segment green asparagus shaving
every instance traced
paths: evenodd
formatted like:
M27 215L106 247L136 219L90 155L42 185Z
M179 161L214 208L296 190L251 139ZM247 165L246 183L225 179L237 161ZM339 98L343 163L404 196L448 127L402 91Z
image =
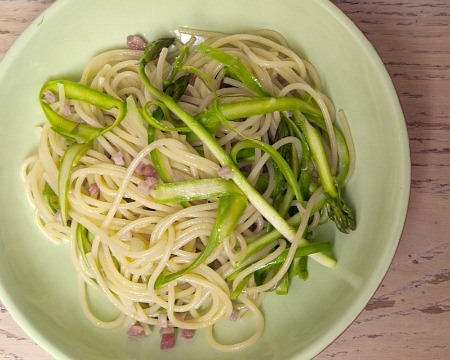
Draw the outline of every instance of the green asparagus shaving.
M218 49L210 46L205 43L201 43L196 50L200 53L204 54L217 61L223 64L226 68L234 77L238 79L250 90L256 94L263 96L271 96L267 91L259 82L249 69L237 58Z
M77 164L79 160L91 147L91 143L87 143L79 144L75 143L67 148L61 160L58 179L58 190L62 223L63 225L67 225L68 213L69 209L68 196L68 191L70 184L70 179L73 167Z
M247 284L248 282L251 278L253 274L252 273L248 275L233 289L233 290L230 295L230 298L231 300L236 299L240 295Z
M213 85L210 81L207 75L203 72L197 68L192 66L184 66L179 70L189 72L195 75L202 80L207 87L213 92L215 92L214 86Z
M163 165L163 161L162 157L160 153L157 149L152 150L150 154L152 161L154 167L161 181L165 183L167 183L171 182L171 177L169 173L165 167ZM155 140L155 130L153 127L149 127L147 133L148 138L148 142L149 144L154 142Z
M165 182L170 182L170 176L162 165L162 160L159 153L156 149L150 153L152 160L154 166L158 174L160 179ZM142 121L143 115L143 110L137 107L135 100L131 96L127 98L127 108L130 115L132 114L138 117L140 121ZM155 128L149 125L147 131L148 142L150 145L155 139ZM155 114L160 109L163 117L163 111L159 108L152 114L155 118L159 119L162 118Z
M189 75L178 78L175 82L166 87L165 93L171 96L176 101L178 101L184 93L186 89L189 82ZM162 157L160 153L157 149L150 152L151 159L160 179L165 183L171 182L171 177L168 171L163 165L163 161ZM165 107L159 107L153 112L152 116L156 121L161 120L164 116L164 110L162 110L167 108ZM149 126L147 131L148 141L149 144L155 141L155 129L153 126ZM181 204L186 207L190 205L186 203Z
M302 160L300 170L309 172L312 171L311 160L311 153L307 142L304 135L301 131L298 125L288 116L282 113L282 118L285 120L289 127L291 135L297 137L300 141L302 145Z
M331 251L333 248L333 244L329 242L322 243L316 243L303 246L297 248L294 257L295 259L318 253L323 252ZM271 261L256 268L255 271L266 270L278 265L284 263L286 259L290 249L285 249L278 257ZM255 262L246 265L236 269L224 279L228 282L233 281L237 276L237 275L250 266L256 263L256 259ZM245 277L238 285L237 285L235 289L243 289L248 281ZM240 284L245 281L244 285ZM237 296L240 294L233 294Z
M288 125L291 135L299 139L302 145L302 158L300 166L300 173L299 182L300 190L304 200L308 200L310 196L314 191L311 191L312 176L313 168L311 157L311 152L308 145L304 135L299 128L299 127L290 117L283 113L281 118L284 119Z
M278 166L274 166L275 174L275 185L272 196L275 207L282 216L285 217L291 207L292 201L294 198L294 194L291 187L285 188L285 179L282 172ZM297 150L291 143L282 147L279 151L281 156L286 159L296 179L298 179L299 165L299 160ZM289 136L295 136L292 131L284 116L282 117L275 136L274 143ZM297 200L301 201L305 199L301 191L300 183L296 182L301 198L297 198ZM269 231L273 229L271 225L267 227Z
M307 269L308 257L306 256L302 257L301 256L299 263L299 272L298 276L303 280L307 280L308 276L308 271Z
M240 102L239 107L234 104L225 104L220 108L220 112L229 120L256 115L269 113L277 111L291 110L295 109L320 118L322 115L320 109L311 105L307 102L297 98L282 98L278 99L270 97L271 98L263 99L251 100ZM197 49L197 51L206 55L223 64L227 73L233 78L239 80L249 89L258 95L265 97L269 97L269 93L259 82L249 69L237 58L218 49L204 43L201 43ZM205 124L208 119L214 118L214 114L208 114L208 116L198 116L203 120L201 124ZM288 106L285 108L281 107Z
M44 199L48 205L52 213L55 214L60 208L59 199L55 192L53 190L48 183L45 183L44 189L42 193Z
M180 54L176 61L169 77L164 83L165 93L172 97L177 101L183 94L189 82L189 76L180 77L176 82L172 82L178 71L178 67L181 65L186 52L182 55ZM150 44L144 54L141 60L141 64L146 64L157 59L159 56L163 48L168 48L175 42L175 38L163 38L157 40ZM164 112L162 108L157 108L152 115L155 120L160 120L164 117ZM154 128L149 126L148 143L154 142ZM158 153L157 149L156 151L152 151L152 160L155 160L158 155L153 155ZM157 171L161 178L166 177L165 174L161 177L161 174Z
M162 123L148 112L149 108L153 105L157 105L162 110L164 114L164 118L170 122L170 116L164 104L160 102L155 100L151 100L146 103L142 111L143 117L148 124L154 128L159 130L168 132L169 131L174 131L183 133L191 131L187 126L177 127L173 127L167 126Z
M356 228L356 222L353 212L343 199L332 174L319 133L307 120L305 117L298 113L294 113L294 117L300 126L305 136L311 150L312 157L316 166L319 178L320 178L324 193L327 199L327 205L329 216L336 224L337 228L344 233L348 233Z
M306 150L306 154L302 161L303 171L310 180L311 174L310 162L311 153L309 146L301 131L297 127L295 123L283 114L283 120L289 120L288 124L292 135L298 137L302 143L302 147ZM284 217L291 205L292 195L292 189L295 189L299 187L295 175L290 178L292 182L286 177L287 184L293 184L287 190L285 196L279 204L275 204L279 215ZM268 230L271 232L261 238L256 243L251 243L248 249L246 257L247 258L254 253L271 242L277 239L280 235L277 231L270 231L272 226L268 226ZM245 141L256 142L264 148L268 146L274 151L274 156L282 156L269 145L252 139L248 139L237 144L232 150L230 155L236 163L237 155L233 152L235 151L239 152L239 146L245 146ZM333 266L337 263L335 260L323 254L320 254L320 258L323 264L327 266ZM321 209L326 203L326 199L324 195L321 200L319 199L313 209L312 213L313 213ZM235 131L232 126L219 111L218 117L222 119L221 121L231 129ZM288 171L298 168L298 164L294 164L292 167L288 165L287 167ZM305 239L301 239L299 247L308 243ZM300 191L300 198L296 197L301 201L304 201ZM295 218L296 226L299 224L300 220ZM313 191L308 191L308 197ZM239 134L243 139L246 136ZM312 182L308 181L310 187Z
M89 142L109 131L120 123L125 117L127 110L126 103L108 94L100 92L89 87L78 83L66 80L53 80L45 83L40 92L41 106L53 130L62 136L78 142ZM110 110L116 107L119 112L114 122L110 125L103 128L97 128L87 124L73 121L68 119L57 112L44 100L44 95L46 91L50 91L54 93L58 93L58 84L64 85L64 90L66 97L87 103L103 110Z
M166 275L161 274L157 279L155 283L155 289L178 278L191 271L206 261L207 259L212 253L223 241L225 239L230 236L240 218L247 207L247 199L241 195L224 195L219 198L219 201L216 218L207 244L205 248L192 263L185 268L177 272Z
M155 41L148 47L141 61L141 68L145 75L144 67L146 63L156 60L159 56L163 48L168 47L173 44L176 38L164 38ZM167 95L172 97L176 102L183 95L189 82L189 76L184 76L179 78L174 82L170 82L167 80L165 91ZM171 181L171 177L163 165L163 161L161 155L158 150L154 149L150 154L152 162L159 177L163 182L167 183ZM161 120L164 116L164 110L162 110L167 108L158 107L151 116L156 121ZM152 143L155 139L155 128L152 126L148 126L148 144ZM144 119L147 111L143 112ZM172 73L169 78L173 75ZM180 62L181 65L182 58Z
M264 175L263 175L259 177L258 178L255 185L254 186L257 191L261 194L265 192L269 184L269 180L268 176Z
M281 172L294 193L296 197L299 201L303 200L297 180L290 166L277 150L268 144L261 141L251 139L247 139L239 142L231 149L230 155L233 161L237 163L237 155L241 149L252 148L256 148L260 149L269 154L273 161Z
M307 256L315 253L331 251L333 248L333 244L330 242L324 242L322 243L313 243L299 247L297 248L295 253L294 258L299 258ZM255 271L269 268L278 264L284 263L289 252L289 249L285 249L278 257L267 263L256 268ZM250 266L256 262L256 259L255 262L240 267L236 269L226 277L226 281L233 281L239 273Z
M300 262L302 258L306 258L305 257L301 257L299 258L295 258L292 262L289 268L288 273L288 278L291 279L295 277L295 276L299 276L301 270L300 266Z
M302 116L297 116L296 119L298 119L301 128L307 140L312 153L312 157L314 161L317 168L318 175L321 181L325 193L334 198L338 195L338 191L335 186L333 177L325 152L322 142L321 138L317 130Z
M177 101L183 96L189 83L190 79L190 75L185 75L178 78L165 89L165 93L168 94Z
M182 120L203 143L223 166L230 168L234 182L249 199L258 211L270 222L288 239L291 241L295 238L295 231L273 208L257 191L248 181L231 159L222 147L218 144L216 140L194 117L189 114L171 97L154 87L151 83L145 72L145 66L147 63L144 58L140 63L138 70L141 80L147 88L149 92L165 104L169 110L173 112L178 118ZM153 44L148 47L152 48Z
M254 162L255 158L255 149L253 148L245 148L247 149L243 149L237 154L236 159L239 163L242 162Z
M158 58L163 48L168 48L175 42L175 38L173 37L169 37L167 38L161 38L154 41L148 46L141 60L141 63L145 63L146 64Z
M247 248L246 257L236 264L239 266L242 263L249 257L257 252L269 244L279 239L283 235L277 230L275 229L271 231L260 236L255 239L255 238L246 239L249 244ZM301 219L301 213L297 213L290 218L286 220L289 224L295 227L299 226ZM325 204L326 200L325 196L318 201L312 209L310 213L314 213L320 210ZM299 241L299 246L303 246L309 243L306 239L302 238L300 242ZM329 263L330 267L335 266L336 262L333 258L328 258Z
M294 258L298 258L310 255L315 253L332 251L334 245L330 242L324 242L320 243L312 243L308 245L302 246L296 249ZM278 257L262 266L257 269L261 269L284 263L286 259L290 249L285 249Z
M171 177L169 173L165 167L163 165L163 161L162 157L160 153L157 149L152 150L150 154L152 161L154 167L161 181L165 183L167 183L171 182ZM149 144L154 142L155 140L155 130L153 127L149 126L147 133L148 138L148 142Z
M298 177L299 172L300 168L299 159L300 153L299 155L296 148L291 143L290 145L286 145L282 147L279 151L283 158L289 159L289 163L295 176ZM289 136L297 137L290 126L286 121L286 117L282 116L281 120L276 133L275 137L274 142L277 142Z
M216 178L212 178L210 179L203 179L178 182L163 184L158 184L152 194L155 201L163 203L166 202L174 202L191 201L215 198L226 195L237 195L244 196L241 190L237 187L233 181Z
M163 38L156 40L149 45L146 50L140 62L142 64L146 64L157 59L164 48L168 48L175 42L175 38ZM165 92L170 96L174 96L174 88L171 84L171 82L168 82L165 87ZM162 109L156 109L152 116L158 120L162 120L163 114ZM176 87L178 88L180 84Z
M92 244L87 234L87 230L86 229L83 225L79 224L78 223L76 230L76 236L78 247L82 255L84 256L89 252L91 251L91 244Z
M173 64L172 69L168 77L164 82L164 87L167 88L172 85L176 75L177 75L181 68L185 57L189 50L189 46L183 46L179 54L176 58Z
M225 119L230 121L257 115L262 115L278 111L298 110L300 112L320 118L321 114L320 109L314 107L298 98L288 97L283 98L271 97L262 97L258 98L221 104L217 102L213 102L213 106L196 115L195 119L211 133L215 133L221 124L220 118Z
M349 152L344 136L340 130L336 126L334 129L336 137L337 143L337 149L339 161L338 166L338 171L336 175L336 180L337 184L341 185L345 184L348 174L350 167L350 159Z
M320 119L322 115L321 110L303 101L302 99L293 97L259 97L259 98L244 100L221 104L219 108L220 111L227 120L234 120L242 118L246 118L251 116L260 115L271 113L278 111L298 111L306 114L315 116Z
M301 172L299 181L301 194L305 200L309 199L310 196L312 192L310 191L311 181L311 172L306 170L305 170Z
M292 206L292 202L294 198L294 195L291 189L291 188L288 187L284 195L285 196L281 196L281 200L278 205L277 210L285 219L288 214L289 211Z
M184 94L189 83L190 75L186 75L181 77L171 83L165 88L165 93L171 96L177 102ZM172 181L171 177L165 166L163 164L163 159L158 149L154 149L150 154L154 166L157 172L159 177L164 183L168 183ZM164 115L166 119L170 119L170 115L164 105L162 104L155 110L151 116L147 111L143 111L145 119L145 114L156 121L160 120ZM155 139L155 128L151 124L148 128L148 144L152 143ZM183 201L179 203L184 207L188 207L190 206L189 202ZM179 127L177 131L190 131L190 129L186 127Z
M176 101L178 101L184 93L189 83L190 79L190 75L186 75L180 77L172 83L171 83L167 86L165 88L164 92L169 95L173 97ZM164 116L164 114L163 109L158 107L152 114L153 117L157 120L161 120Z
M147 56L140 61L138 72L141 80L151 94L164 103L169 110L189 127L197 138L201 140L204 145L208 147L213 156L217 159L222 166L229 168L234 182L247 197L252 204L284 237L290 241L294 241L297 235L294 229L267 201L249 182L225 151L217 142L213 135L206 130L198 120L189 114L171 97L153 86L145 72L145 67L149 61ZM329 267L335 265L336 261L325 254L316 254L315 260ZM160 47L158 40L149 46L147 51L151 51L155 47ZM281 98L280 101L285 104L287 99L291 98ZM275 99L273 102L277 103L277 99ZM303 105L310 106L303 102Z
M234 146L230 153L230 156L235 163L238 163L239 153L249 149L258 148L268 153L271 157L277 171L283 175L282 177L278 177L276 187L278 187L280 192L282 187L284 192L284 185L287 180L289 187L289 189L293 191L299 201L303 201L298 183L294 171L297 172L298 168L296 159L291 158L292 165L288 164L282 155L269 144L258 140L248 138L244 135L236 130L230 122L223 115L217 105L218 101L216 101L211 109L215 110L216 120L222 123L230 129L238 134L241 138L245 139ZM292 199L285 198L283 204L283 210L277 212L280 216L284 217L289 207L288 205ZM292 151L290 155L295 158L295 151ZM287 195L289 196L293 193L288 191ZM276 201L272 205L276 207Z
M282 278L278 284L276 288L276 294L279 295L287 295L289 291L290 282L288 273L286 273Z
M86 265L86 266L90 267L89 262L86 255L92 251L93 235L93 234L86 229L82 224L78 223L76 228L75 235L76 243L78 247L80 253ZM95 282L98 282L94 279L91 279Z
M292 262L288 270L288 271L283 277L276 288L276 293L279 295L284 295L288 294L289 290L290 284L291 279L297 276L300 276L302 269L300 264L303 258L304 259L308 257L306 256L302 256L304 257L295 258ZM281 265L277 265L277 267L281 267Z
M274 166L275 175L274 188L272 193L273 203L274 208L276 208L280 214L280 210L279 206L281 203L286 189L285 185L286 181L283 175L278 166ZM282 118L277 129L275 137L274 142L276 142L290 135L288 126ZM280 154L284 159L289 160L293 160L290 155L291 155L291 146L285 146L279 150ZM294 169L289 163L289 167L292 168L295 177ZM271 228L268 230L272 230ZM284 216L284 214L281 215Z
M198 122L200 124L209 132L213 134L217 131L221 124L226 119L218 108L220 106L217 100L213 102L210 108L203 111L195 116L195 118ZM194 139L191 133L190 136L194 141Z
M279 98L275 97L261 97L258 98L221 104L217 101L213 102L213 106L196 115L195 119L211 133L215 133L219 127L221 123L220 119L224 119L230 121L257 115L262 115L278 111L282 112L292 110L297 110L303 113L320 118L321 114L320 109L314 107L298 98L288 97Z
M78 83L66 80L53 80L45 83L41 90L40 95L42 108L53 130L62 136L78 142L68 147L61 160L60 171L58 181L58 191L62 223L66 226L68 215L69 207L67 195L70 183L70 177L72 169L83 155L87 152L91 145L93 140L109 131L120 123L124 118L127 112L127 104L121 100ZM106 111L114 108L118 108L118 114L114 122L110 125L103 128L97 128L84 123L75 122L66 118L52 109L50 105L44 101L44 96L45 92L50 91L57 94L59 84L63 84L66 97L84 102Z
M349 153L346 141L344 136L341 130L337 126L333 126L334 131L337 142L337 149L339 162L338 165L338 172L336 175L336 181L339 186L344 185L349 171L350 163ZM322 130L326 131L326 125L323 118L319 118L311 115L311 121L318 126Z
M263 271L257 271L252 274L251 274L248 275L249 279L251 278L251 275L253 275L254 280L256 285L259 286L263 285L268 277L272 271L269 268L269 271L261 270ZM238 293L237 291L236 297L240 295L241 291L239 291ZM238 288L242 282L240 283L239 283L235 289L239 289Z

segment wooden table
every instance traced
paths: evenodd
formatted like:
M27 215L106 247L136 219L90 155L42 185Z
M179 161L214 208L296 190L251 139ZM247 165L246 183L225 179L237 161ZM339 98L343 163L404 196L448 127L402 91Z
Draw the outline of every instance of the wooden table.
M412 178L410 204L406 223L397 253L383 282L365 309L348 329L332 344L319 355L316 359L450 359L450 134L450 0L445 0L333 0L360 28L378 51L393 80L403 108L409 133L412 163ZM0 59L28 24L54 1L50 0L0 0ZM42 360L51 358L23 332L0 303L0 359L29 359Z

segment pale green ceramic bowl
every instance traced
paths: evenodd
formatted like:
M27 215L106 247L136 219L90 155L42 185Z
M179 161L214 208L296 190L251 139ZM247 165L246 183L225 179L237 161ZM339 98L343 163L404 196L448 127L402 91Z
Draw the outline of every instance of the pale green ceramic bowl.
M375 51L353 23L327 0L183 0L94 0L59 0L32 23L2 61L0 72L0 128L1 138L0 165L0 297L16 320L34 340L54 357L60 359L236 359L306 359L315 356L348 327L370 299L386 272L395 252L403 227L409 194L410 164L407 133L399 102L389 76ZM34 215L27 201L20 173L21 162L36 150L39 135L34 126L45 121L38 103L38 92L43 82L50 78L75 76L92 56L104 50L122 46L128 34L140 33L150 40L166 34L180 26L235 32L265 28L276 29L286 36L291 46L314 64L323 78L326 90L338 108L346 111L356 144L357 164L355 176L348 185L347 197L356 210L358 218L358 229L349 235L331 232L325 234L336 240L336 255L340 264L334 272L311 263L310 279L296 286L287 297L268 295L264 303L266 330L258 344L238 354L225 354L211 351L201 331L191 341L179 340L175 349L163 352L159 351L159 335L143 339L129 339L123 329L108 331L95 328L84 317L79 305L76 275L72 267L67 244L56 245L43 236L35 224ZM243 336L254 325L251 321L247 325L239 323L227 326L225 340Z

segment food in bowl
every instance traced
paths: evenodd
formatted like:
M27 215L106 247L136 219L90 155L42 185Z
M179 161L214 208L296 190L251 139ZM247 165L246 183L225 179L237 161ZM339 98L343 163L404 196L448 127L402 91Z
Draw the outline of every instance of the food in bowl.
M205 329L211 346L223 351L240 350L257 342L264 330L264 318L260 308L266 291L288 294L290 281L308 279L308 261L312 260L331 268L336 265L331 239L316 239L315 229L331 219L341 232L348 233L356 228L355 215L344 199L343 190L355 167L355 151L346 117L322 91L320 77L312 65L294 53L280 33L267 30L232 35L181 28L178 37L162 38L149 43L138 34L127 37L128 47L99 54L86 66L79 81L60 79L47 81L40 92L40 103L48 121L43 125L38 154L25 160L24 171L29 197L37 212L40 227L53 241L69 241L73 261L80 278L82 306L87 317L97 326L109 328L125 325L130 336L146 335L159 328L162 349L174 347L178 331L184 338L193 338L196 329ZM216 323L253 315L258 321L257 329L250 337L233 344L223 344L215 338L213 330ZM121 312L114 321L102 321L90 307L87 294L94 289L101 293Z

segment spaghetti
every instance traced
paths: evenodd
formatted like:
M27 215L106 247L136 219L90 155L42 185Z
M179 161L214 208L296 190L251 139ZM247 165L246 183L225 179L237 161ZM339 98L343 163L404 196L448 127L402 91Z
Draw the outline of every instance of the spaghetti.
M196 329L208 329L208 338L212 346L223 351L239 350L255 343L263 334L264 322L260 307L266 292L286 293L292 278L297 275L306 279L306 261L309 256L330 267L336 263L328 254L331 243L314 243L313 228L331 218L341 231L348 232L355 227L353 215L342 199L341 190L354 166L354 151L347 122L343 136L336 123L336 111L331 101L322 93L319 77L313 66L293 52L279 33L266 30L233 35L180 28L178 39L160 43L159 50L138 37L129 38L130 48L105 52L95 57L86 67L78 83L55 80L44 85L41 100L48 121L43 126L37 154L24 162L24 174L29 198L35 209L38 224L51 240L69 242L73 261L79 275L83 308L88 318L99 327L110 328L125 324L132 335L148 334L154 327L162 329L162 348L173 347L173 329L178 328L189 338ZM248 313L258 320L257 333L237 344L222 344L214 337L213 328L217 322ZM112 322L101 321L90 310L86 294L87 288L97 288L122 314Z

